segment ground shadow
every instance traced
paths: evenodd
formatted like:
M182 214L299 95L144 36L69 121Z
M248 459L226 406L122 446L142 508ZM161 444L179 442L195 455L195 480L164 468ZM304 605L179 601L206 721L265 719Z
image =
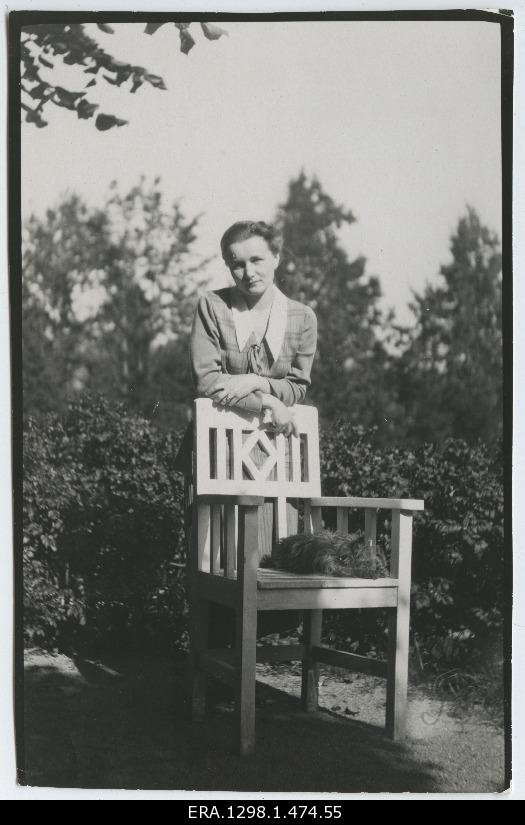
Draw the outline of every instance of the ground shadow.
M224 690L212 686L206 722L198 724L190 722L185 697L185 661L170 663L148 662L140 668L110 669L80 660L67 669L30 663L25 675L25 763L20 777L28 785L61 787L224 791L339 792L428 792L440 790L433 765L417 761L411 754L410 741L399 745L387 739L382 730L326 712L307 714L302 712L297 699L266 685L257 685L257 747L255 756L241 759L234 751L232 707Z

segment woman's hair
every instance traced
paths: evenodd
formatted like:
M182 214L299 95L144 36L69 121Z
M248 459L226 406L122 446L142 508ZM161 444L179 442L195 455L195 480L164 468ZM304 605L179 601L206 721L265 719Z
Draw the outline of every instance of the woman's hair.
M263 238L274 255L279 255L282 249L283 241L281 234L275 227L262 221L239 221L230 226L225 232L220 240L222 256L226 264L229 265L229 249L231 244L248 239L254 236L258 236Z

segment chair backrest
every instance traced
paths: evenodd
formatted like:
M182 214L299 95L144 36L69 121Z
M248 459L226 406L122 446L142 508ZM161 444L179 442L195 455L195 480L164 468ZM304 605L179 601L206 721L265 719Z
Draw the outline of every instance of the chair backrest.
M216 407L209 399L197 399L194 403L194 477L196 495L213 494L253 495L269 498L307 498L320 495L320 482L318 417L316 408L303 405L295 405L294 412L299 432L299 437L276 434L271 425L263 423L260 416Z

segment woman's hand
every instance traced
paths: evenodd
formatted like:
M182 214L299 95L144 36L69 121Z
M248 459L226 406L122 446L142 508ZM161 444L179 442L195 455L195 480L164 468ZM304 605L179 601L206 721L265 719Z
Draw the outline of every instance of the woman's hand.
M214 385L210 394L214 401L222 406L233 407L243 398L253 392L262 390L264 388L263 379L258 375L250 373L251 374L229 375L222 375Z
M277 432L282 433L286 436L292 434L297 437L299 436L298 428L293 413L293 408L288 407L275 397L271 396L268 398L263 395L263 407L271 409L273 423Z

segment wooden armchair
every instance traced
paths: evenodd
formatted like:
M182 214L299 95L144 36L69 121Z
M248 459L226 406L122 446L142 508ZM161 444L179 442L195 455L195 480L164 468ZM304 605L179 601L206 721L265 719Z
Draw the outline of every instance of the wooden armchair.
M193 718L202 718L205 708L206 676L211 674L233 685L240 754L253 753L255 742L255 683L256 661L302 659L302 705L309 712L318 708L318 662L382 676L387 678L386 730L393 739L403 736L405 726L408 662L412 526L412 513L425 507L421 500L342 497L330 498L320 496L320 478L317 409L300 405L294 409L301 437L286 437L275 433L257 417L217 408L207 399L197 399L194 412L193 517L190 567L190 653L191 703ZM336 507L338 532L348 533L348 512L353 508L364 509L366 544L371 554L375 553L377 512L381 507L392 511L392 539L390 577L379 579L342 578L316 574L304 575L257 567L261 556L259 518L265 498L274 504L274 539L287 535L287 499L304 500L304 532L315 532L322 527L322 507ZM323 609L387 608L389 612L388 659L386 663L330 648L321 644ZM302 645L256 646L257 611L301 609L304 613ZM235 641L233 649L208 648L208 609L211 601L235 610ZM257 445L268 456L261 466L256 466L250 454Z

